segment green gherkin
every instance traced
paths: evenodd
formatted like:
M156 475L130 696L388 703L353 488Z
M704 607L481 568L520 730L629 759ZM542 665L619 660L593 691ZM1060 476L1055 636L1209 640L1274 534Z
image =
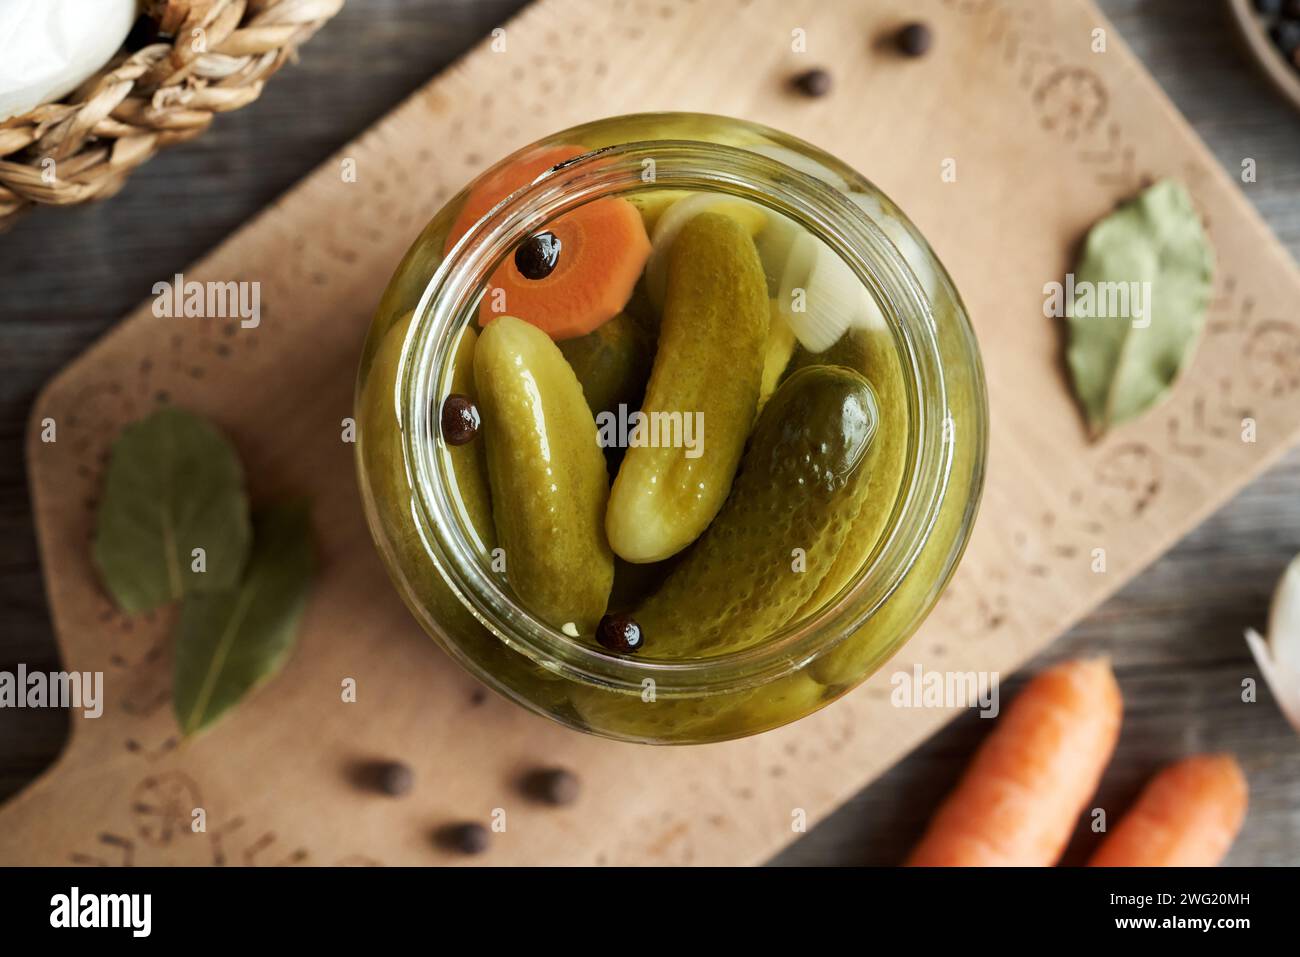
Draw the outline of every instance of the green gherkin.
M879 413L871 384L859 373L841 366L814 366L794 372L776 391L761 414L730 495L717 517L659 590L633 612L646 637L646 653L658 658L707 657L755 645L792 620L831 569L852 528L873 470L863 467L876 433Z
M608 495L608 477L594 422L577 378L554 342L543 331L515 317L503 316L491 322L480 335L474 354L474 374L482 420L481 439L485 442L494 522L500 547L504 549L507 579L525 605L542 619L558 629L573 623L581 634L591 636L606 608L613 578L613 557L602 528Z
M654 350L654 340L641 324L626 313L620 313L587 335L559 342L558 346L577 376L593 416L606 411L617 413L620 404L639 409Z
M638 563L663 560L681 551L702 534L726 499L758 404L768 334L769 304L762 264L748 230L730 216L705 212L694 217L682 228L669 253L667 290L656 355L641 411L645 417L674 416L702 424L702 440L695 450L679 444L633 446L627 450L611 492L606 528L611 546L622 559Z

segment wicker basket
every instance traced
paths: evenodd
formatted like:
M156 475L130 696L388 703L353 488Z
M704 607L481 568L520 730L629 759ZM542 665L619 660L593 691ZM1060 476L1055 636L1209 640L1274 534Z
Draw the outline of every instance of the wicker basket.
M34 204L68 205L109 197L121 188L130 172L161 148L196 137L209 125L215 113L236 110L259 97L266 79L295 54L295 50L340 10L345 0L146 0L146 44L131 52L132 40L107 66L61 102L46 104L0 123L0 232Z

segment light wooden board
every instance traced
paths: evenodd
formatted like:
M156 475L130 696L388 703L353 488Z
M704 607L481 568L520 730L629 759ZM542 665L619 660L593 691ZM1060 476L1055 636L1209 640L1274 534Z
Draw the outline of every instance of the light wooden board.
M60 423L56 444L28 436L33 492L53 614L68 668L104 671L108 700L103 719L75 719L70 746L54 768L0 813L0 863L435 862L450 860L428 840L437 824L505 810L508 826L480 863L759 862L793 837L792 811L817 819L946 720L945 712L893 710L886 699L888 673L920 661L928 667L1008 671L1118 586L1286 447L1300 426L1300 330L1292 319L1300 281L1293 264L1110 30L1105 54L1088 47L1101 18L1084 1L986 0L874 3L751 2L541 3L507 25L504 53L484 46L418 94L185 275L187 279L260 280L264 318L259 330L227 330L221 321L155 319L143 308L49 385L32 412ZM436 207L492 158L557 128L610 113L645 109L701 109L757 119L805 137L856 164L911 213L951 270L969 305L985 351L993 413L992 467L981 522L957 580L919 636L868 686L806 721L754 739L687 750L619 745L570 732L488 697L431 646L398 603L369 544L339 420L349 414L354 363L371 307L405 245ZM166 398L214 417L239 444L257 497L310 492L324 564L298 651L284 674L210 735L181 745L169 710L168 616L132 621L114 613L90 569L87 546L105 450L119 428ZM1218 290L1205 343L1175 398L1097 446L1088 445L1061 371L1059 330L1041 315L1042 284L1062 275L1086 226L1148 177L1175 174L1190 185L1221 257ZM569 811L541 810L519 797L514 778L537 761L575 767L585 780L584 798ZM416 765L418 789L401 802L374 797L351 784L356 762L389 755ZM918 10L937 27L937 50L922 62L899 60L875 41ZM816 62L834 68L836 94L814 102L787 95L787 75ZM357 678L359 702L339 701L342 678ZM206 810L207 833L189 832L191 809ZM1257 420L1258 442L1239 440L1243 417ZM793 29L807 31L808 54L790 51ZM1106 548L1107 573L1091 572L1092 549ZM956 159L957 182L941 181L941 163ZM358 182L339 176L343 159L356 160Z

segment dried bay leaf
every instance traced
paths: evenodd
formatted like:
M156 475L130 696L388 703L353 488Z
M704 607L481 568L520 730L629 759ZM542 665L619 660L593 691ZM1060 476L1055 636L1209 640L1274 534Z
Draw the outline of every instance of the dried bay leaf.
M183 734L189 735L211 724L252 690L271 678L281 669L293 647L310 588L314 567L308 511L303 503L261 508L254 516L254 545L243 580L235 587L218 593L189 594L183 601L176 632L176 651L173 687L175 712Z
M1076 292L1068 307L1069 342L1067 356L1076 392L1094 435L1139 415L1164 397L1191 356L1203 327L1212 287L1213 253L1187 190L1175 180L1162 180L1091 227L1074 274Z
M168 406L125 428L113 446L97 520L93 558L107 589L120 609L132 613L150 610L190 594L229 588L239 581L248 554L250 530L242 467L230 442L207 421L181 409ZM196 571L195 549L202 549L201 571Z

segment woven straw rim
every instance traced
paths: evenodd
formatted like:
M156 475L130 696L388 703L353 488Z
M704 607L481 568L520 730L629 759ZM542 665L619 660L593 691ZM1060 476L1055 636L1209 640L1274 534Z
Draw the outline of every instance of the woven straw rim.
M34 204L69 205L110 197L118 191L132 171L164 147L197 137L217 113L236 110L259 98L266 79L297 54L296 50L340 10L345 0L146 0L143 11L155 21L163 38L132 53L120 52L107 66L61 102L41 105L25 114L0 122L0 232Z

